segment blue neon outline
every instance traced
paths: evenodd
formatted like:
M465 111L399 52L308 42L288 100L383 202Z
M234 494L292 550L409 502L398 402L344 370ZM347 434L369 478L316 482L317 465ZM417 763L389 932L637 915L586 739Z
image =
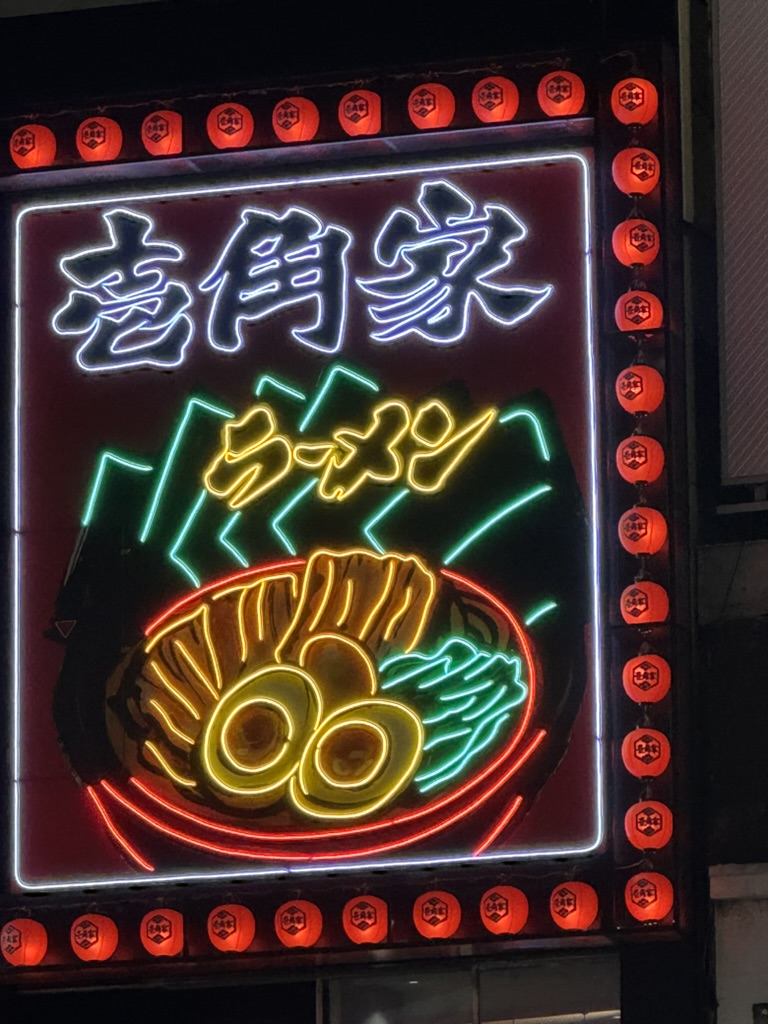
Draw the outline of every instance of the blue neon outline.
M249 562L247 558L228 538L229 533L242 515L242 511L234 511L228 518L217 536L218 541L225 547L244 568L249 567Z
M355 380L376 393L380 391L379 384L340 363L334 363L323 375L317 392L298 427L299 433L303 433L324 399L333 381L337 375L342 375Z
M146 885L270 877L296 877L345 872L450 865L468 862L469 854L386 856L360 863L326 861L316 864L231 868L200 873L199 869L168 871L145 876L132 873L109 878L76 876L39 882L26 879L21 870L21 837L24 833L21 796L21 724L23 712L21 681L22 585L24 560L21 538L23 484L21 471L22 375L21 315L23 250L22 229L26 216L41 212L98 206L117 201L112 196L85 199L29 204L16 210L14 237L14 387L12 413L14 470L11 497L13 533L10 599L12 635L12 826L8 831L12 876L19 889L26 891L62 891L92 887L113 889L140 882ZM584 270L584 345L588 370L586 378L590 434L590 468L589 509L591 531L590 564L592 575L592 619L597 635L601 635L600 579L598 555L600 546L599 511L598 415L593 323L594 312L592 218L594 214L591 159L582 152L543 150L534 154L418 164L360 172L309 175L173 191L139 191L118 198L122 202L172 199L338 183L395 179L426 173L444 173L530 165L575 162L581 168L582 230L581 250ZM603 673L601 644L595 644L591 681L594 691L594 763L596 775L594 794L594 831L592 839L541 849L486 851L473 860L487 862L517 860L535 861L594 853L601 848L606 835L603 751Z
M291 555L295 556L297 551L292 542L288 537L280 528L278 524L306 495L318 482L316 478L313 478L304 484L274 516L270 522L270 526L273 531L278 537L286 549Z
M195 407L199 407L228 419L234 418L234 413L193 396L188 402L178 426L164 464L139 536L139 542L144 543L149 535L156 515L161 495L164 489L180 443Z
M544 484L499 509L494 515L489 518L484 519L480 526L475 528L463 537L442 559L444 565L450 565L456 557L503 518L532 501L554 490L550 484Z
M385 549L374 536L371 529L384 518L395 506L399 504L404 497L410 493L409 488L405 487L395 493L395 495L388 499L364 525L362 531L364 535L379 554L383 554Z
M190 511L169 551L169 557L188 577L196 588L200 586L201 580L190 566L177 555L178 549L183 543L201 509L207 495L207 491L202 490L195 501Z
M153 466L149 464L132 461L105 450L100 457L98 466L84 512L81 518L81 525L85 527L89 525L92 520L97 498L105 477L108 460L127 468L140 472L152 472Z
M512 409L500 415L498 421L501 424L505 424L517 418L523 417L528 419L533 424L533 428L539 447L542 457L545 461L549 462L551 458L549 450L540 421L533 412L527 409Z

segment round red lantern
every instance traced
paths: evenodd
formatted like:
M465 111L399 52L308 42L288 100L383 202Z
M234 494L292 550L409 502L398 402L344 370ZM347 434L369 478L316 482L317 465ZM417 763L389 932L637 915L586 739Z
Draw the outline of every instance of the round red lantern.
M589 929L597 919L599 907L599 903L596 891L591 885L581 882L566 882L556 887L551 893L549 906L552 919L558 927L564 930L576 930L583 931Z
M479 120L485 123L497 123L510 121L515 117L519 104L519 92L517 86L506 77L494 76L483 79L475 85L472 94L472 108Z
M381 97L376 93L369 90L357 90L345 94L339 102L338 113L339 124L349 136L367 136L377 134L381 129Z
M212 108L206 118L206 130L211 143L218 149L224 149L243 148L251 142L254 132L254 119L249 109L238 103L225 103Z
M619 520L618 531L620 541L625 550L635 555L652 555L657 553L663 546L667 538L667 525L666 520L662 513L655 509L638 505L624 513Z
M342 912L342 924L347 937L357 944L374 944L382 942L387 938L389 923L389 908L385 901L377 897L366 895L350 899L345 905Z
M89 118L80 123L76 135L76 145L81 158L87 162L108 161L115 159L121 151L123 139L122 131L119 124L114 120L110 118L98 116Z
M612 239L613 252L619 262L628 267L637 265L646 266L653 262L659 254L660 242L658 230L651 222L638 218L632 218L617 225L613 232Z
M629 773L638 778L656 778L665 772L669 764L671 755L670 742L665 735L657 730L651 729L636 729L626 735L622 743L621 752L623 763Z
M614 182L619 189L624 193L632 196L649 194L658 184L660 177L660 164L657 156L647 149L636 147L632 147L620 151L614 158L612 165L612 174Z
M637 415L643 415L652 413L658 408L663 400L665 391L664 381L660 373L650 366L639 364L630 367L620 373L616 379L615 390L618 402L625 411Z
M661 656L654 654L645 654L631 659L625 663L622 673L622 681L625 692L635 703L656 703L662 700L668 694L671 684L671 669L669 663Z
M184 941L184 920L182 914L175 910L168 908L161 908L149 912L143 917L140 927L140 939L145 950L153 956L160 957L168 957L175 956L182 952Z
M529 913L529 904L526 895L518 888L503 885L494 887L486 891L480 899L480 919L487 930L494 934L501 935L519 934L527 922Z
M315 103L304 97L297 96L284 99L274 107L272 115L272 127L279 140L285 143L297 143L309 141L316 136L319 126L319 111Z
M667 618L669 611L669 599L666 591L661 585L647 581L637 582L626 588L622 593L620 603L621 613L626 623L633 625L644 625L664 622Z
M274 922L275 931L282 944L288 947L310 947L316 944L323 930L323 918L320 908L313 903L305 900L295 900L282 904L275 913Z
M672 911L674 903L674 887L666 876L656 872L646 872L632 876L625 885L625 904L629 912L636 920L646 923L655 923L661 921Z
M627 838L634 847L641 850L659 850L668 844L673 834L673 816L671 811L665 804L655 801L641 801L631 806L626 813L624 825Z
M29 124L17 128L11 136L9 144L10 154L13 161L19 168L26 169L50 166L54 162L56 151L56 139L54 133L48 128L39 124Z
M167 156L180 153L182 149L182 133L183 123L182 116L177 112L169 110L159 110L146 116L142 122L141 131L141 140L146 150L153 156Z
M617 447L616 456L616 463L619 474L628 482L634 484L643 483L647 484L656 481L663 471L665 459L663 446L656 440L646 435L636 434L624 439Z
M579 114L584 106L585 98L585 88L582 79L574 73L565 71L555 71L546 75L540 80L537 91L538 102L543 112L549 117L567 117Z
M656 87L646 79L634 77L622 80L614 86L611 96L611 106L614 116L622 123L628 125L643 125L648 123L655 117L658 110L658 93Z
M615 312L615 320L619 330L627 332L647 332L659 329L663 323L663 306L660 300L650 292L633 290L622 295L616 303Z
M209 913L207 923L207 932L210 941L215 948L225 952L243 952L250 946L254 938L256 930L256 922L253 914L246 906L234 904L228 904L216 907Z
M413 905L413 920L416 928L422 936L431 939L442 939L452 937L458 929L461 921L461 907L456 897L446 891L431 891L418 896Z
M0 950L8 963L18 967L32 967L38 965L43 959L47 951L48 940L46 928L38 922L30 919L13 919L5 924L0 932Z
M104 961L109 960L117 949L119 938L119 933L116 923L109 917L97 914L87 914L77 918L72 924L70 930L70 944L77 957L84 961Z
M447 127L453 119L455 111L455 99L453 93L447 86L435 83L430 83L418 86L411 91L408 100L408 113L411 121L418 129L435 129Z

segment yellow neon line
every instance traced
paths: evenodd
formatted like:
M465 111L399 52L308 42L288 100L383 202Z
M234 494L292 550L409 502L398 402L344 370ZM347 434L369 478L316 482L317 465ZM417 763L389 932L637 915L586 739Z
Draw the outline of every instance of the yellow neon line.
M294 446L294 458L297 464L305 468L314 469L320 468L323 464L334 451L336 446L331 442L319 442L315 443L305 443Z
M264 613L263 606L266 587L264 582L257 593L256 604L257 634L257 639L263 641L265 637L264 620Z
M397 562L391 560L388 566L387 576L381 596L372 609L360 633L360 638L365 639L375 617L386 602L392 587L393 580L397 569Z
M223 683L218 659L211 635L210 628L210 609L208 605L205 605L203 615L203 630L205 642L210 656L210 664L212 665L215 677L216 686L219 692L222 688Z
M209 679L194 659L181 640L172 640L172 648L184 659L194 674L204 685L215 700L219 700L219 694Z
M428 577L429 583L429 594L428 598L424 603L423 610L412 641L405 649L403 653L410 653L419 643L426 628L427 619L433 603L437 586L436 576L428 570L418 558L412 559L425 573Z
M377 688L377 678L376 671L370 659L362 647L353 639L340 634L330 633L320 633L308 638L301 649L299 656L299 665L305 669L308 656L307 652L311 645L322 640L330 640L337 644L343 644L351 647L364 663L368 674L371 695L375 695Z
M346 579L346 585L345 602L341 613L335 624L340 627L347 618L352 602L354 587L353 579Z
M326 580L326 584L322 600L308 627L311 632L317 625L329 602L332 593L335 573L335 564L333 560L328 559L328 574Z
M184 707L188 710L192 717L199 721L201 716L196 708L167 678L157 663L153 660L149 662L149 668L153 669L163 685L172 696Z
M445 442L426 453L418 453L411 456L406 476L409 486L415 490L424 493L436 493L442 489L447 478L466 457L472 448L482 437L496 419L498 412L494 407L483 412L473 421ZM458 451L443 469L435 481L431 484L418 483L415 477L419 466L424 465L429 469L429 461L436 459L460 443L465 438Z
M421 444L431 449L437 447L443 443L455 427L455 421L446 405L438 400L430 400L419 407L414 415L411 431L413 437ZM420 433L420 424L432 408L438 408L445 418L445 425L439 437L432 438Z
M331 726L317 743L313 756L313 765L319 776L332 788L347 789L362 788L376 778L389 756L391 743L388 735L384 729L377 723L360 718L338 723ZM382 750L375 764L364 777L348 783L334 779L327 775L319 761L322 748L336 730L353 726L358 726L376 732L382 741ZM310 795L304 787L300 776L299 783L306 795Z
M391 618L389 623L383 635L383 640L388 641L395 630L398 623L405 613L411 601L412 590L412 586L406 586L403 601Z
M152 754L157 764L172 780L185 787L196 787L197 783L193 780L189 779L178 774L168 763L152 741L144 741L143 749Z
M170 632L190 622L198 616L202 610L200 606L193 611L177 618L173 619L149 640L145 647L145 652L148 653Z
M194 739L181 730L173 721L167 711L161 703L154 698L149 701L150 706L156 709L166 724L168 729L183 742L192 747L194 744Z
M243 588L238 600L237 607L238 633L240 642L241 662L243 665L246 661L248 656L248 642L245 629L244 616L244 604L249 594L250 588Z
M238 704L225 719L220 731L220 745L223 753L232 768L237 771L252 775L267 771L278 764L285 754L286 748L294 737L295 727L293 720L288 713L284 705L269 697L256 697ZM240 713L244 708L255 704L260 705L268 705L282 713L280 717L288 724L288 733L281 748L270 761L257 767L248 766L237 760L230 748L227 738L227 731L234 717Z

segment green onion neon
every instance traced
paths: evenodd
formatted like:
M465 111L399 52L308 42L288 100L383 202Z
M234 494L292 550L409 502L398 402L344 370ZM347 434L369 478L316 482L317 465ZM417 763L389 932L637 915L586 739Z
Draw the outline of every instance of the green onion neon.
M452 707L438 715L431 717L425 717L422 721L425 726L437 724L442 721L448 718L454 717L458 714L472 707L476 702L475 697L470 697L461 707L457 708Z
M486 680L472 688L460 691L456 693L443 695L439 699L446 702L455 700L466 696L470 696L484 691L494 685L494 680Z
M503 424L518 418L525 418L531 422L534 432L542 457L546 461L550 461L550 454L542 428L539 419L530 410L522 409L514 409L502 414L499 418L499 422Z
M464 750L451 761L448 765L455 765L450 772L446 771L447 766L420 776L416 776L415 780L417 784L421 782L427 782L427 785L419 786L420 792L426 792L449 781L461 772L468 761L492 744L505 721L509 718L508 714L503 718L499 718L489 737L479 744L466 743Z
M424 745L422 749L426 752L442 743L446 742L450 740L464 736L472 732L471 727L462 729L441 735L438 735L426 743Z
M385 503L363 527L362 532L379 554L384 554L384 548L372 532L372 528L388 515L388 513L406 497L409 492L408 488L403 488L395 493L395 495L388 499Z
M195 502L180 531L170 549L169 554L170 559L189 577L195 587L200 587L200 579L190 566L178 556L178 549L182 545L194 522L205 500L207 492L202 490Z
M362 386L376 393L381 389L376 382L340 364L337 364L329 368L321 385L308 410L299 424L298 429L300 433L304 432L327 395L328 391L336 376L343 375L358 382Z
M317 484L317 480L313 478L301 487L276 514L271 521L270 526L290 554L294 556L297 554L297 549L289 538L278 525L283 519Z
M247 568L249 564L248 560L244 554L228 539L228 535L240 518L242 514L240 511L236 511L228 518L218 536L219 541L234 557L243 567Z
M101 454L90 492L81 521L81 526L88 526L92 520L97 500L105 477L107 466L110 462L138 472L151 472L153 467L149 464L132 461L109 451L105 451Z
M472 721L486 713L504 696L507 690L506 686L502 684L493 696L484 704L478 709L470 714L462 715L462 721Z
M157 511L162 493L166 485L170 472L171 466L175 458L183 436L195 408L201 408L224 418L233 418L234 413L197 398L191 398L187 405L175 434L167 457L158 481L143 525L139 537L140 542L145 542L151 530Z
M306 401L306 395L297 389L286 384L285 382L266 374L264 374L257 379L254 389L255 396L260 398L265 387L269 386L299 401Z
M537 608L525 618L524 623L527 627L531 625L540 618L551 611L558 607L557 602L553 601L548 601Z
M538 487L505 506L489 517L467 535L452 549L444 557L442 562L446 565L451 564L455 559L459 555L501 520L527 504L552 490L552 485L546 484Z

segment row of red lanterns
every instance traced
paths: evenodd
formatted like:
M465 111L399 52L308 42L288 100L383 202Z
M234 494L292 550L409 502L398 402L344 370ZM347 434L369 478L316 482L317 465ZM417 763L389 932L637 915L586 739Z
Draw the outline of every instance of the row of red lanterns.
M595 925L599 914L599 898L594 888L585 882L569 881L557 885L550 894L549 911L553 922L564 931L587 931ZM529 917L529 901L522 889L502 884L485 891L478 907L483 925L493 935L516 935L524 929ZM670 880L657 873L645 873L631 877L625 885L625 904L632 917L643 923L659 923L673 911L674 891ZM413 923L420 935L429 940L451 939L459 929L462 916L461 902L451 893L437 889L420 895L413 904ZM238 903L218 906L208 915L207 932L211 944L221 952L242 953L248 950L256 936L256 920L250 909ZM16 967L35 967L44 960L48 947L48 933L43 924L30 918L17 918L6 923L0 931L0 950L7 962ZM384 900L367 894L347 901L341 916L345 934L356 944L375 945L386 941L389 933L389 907ZM105 962L113 956L119 944L119 928L112 918L99 914L87 914L77 918L70 927L70 945L79 959L88 962ZM310 901L297 899L284 904L274 913L274 931L283 945L293 948L315 947L323 932L323 916L319 907ZM154 957L175 957L184 951L184 916L175 909L164 907L149 911L142 920L138 934L145 950Z
M287 96L273 107L271 123L273 133L282 144L308 142L316 137L321 117L316 103L305 96ZM207 137L217 149L241 149L251 144L255 130L254 117L246 105L234 101L216 105L206 116ZM415 86L407 100L407 113L416 129L429 130L449 127L454 119L456 103L453 91L444 84L428 82ZM495 75L481 79L474 86L471 98L473 112L481 123L495 124L513 121L519 108L519 89L509 78ZM553 71L541 78L537 88L537 101L543 113L550 118L572 117L582 112L586 95L584 81L572 71ZM77 128L75 139L79 155L86 162L110 162L118 157L123 147L123 133L119 123L111 117L96 115L86 118ZM337 116L341 127L348 136L374 136L381 131L381 96L372 90L360 89L346 93L339 102ZM659 101L653 84L643 79L624 79L614 87L611 99L614 115L625 124L646 124L655 117ZM15 164L22 169L48 167L55 161L57 139L51 129L41 124L27 124L16 129L10 138L10 154ZM144 118L140 132L141 142L151 156L170 156L183 152L183 118L179 112L165 109L152 112ZM628 151L615 162L614 174L633 176L632 187L649 191L654 187L653 174L649 169L653 158L649 154L643 170Z

